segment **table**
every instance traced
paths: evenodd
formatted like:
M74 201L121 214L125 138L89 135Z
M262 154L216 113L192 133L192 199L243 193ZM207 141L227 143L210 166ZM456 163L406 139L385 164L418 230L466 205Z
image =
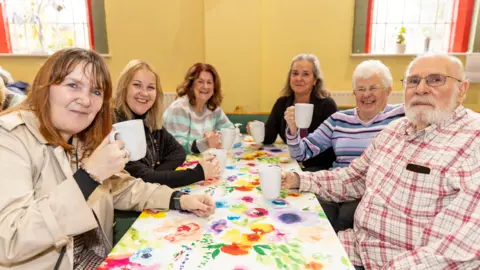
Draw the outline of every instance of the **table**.
M291 160L286 145L275 145L262 147L252 144L246 144L240 148L232 149L222 179L205 181L181 188L184 192L194 194L210 194L216 202L216 213L208 218L201 218L183 211L155 212L147 210L143 212L98 269L234 269L238 270L259 269L354 269L314 194L283 190L279 199L270 201L262 197L257 167L261 164L278 164L285 170L300 170L296 161ZM198 161L197 156L188 156L183 168L195 166Z

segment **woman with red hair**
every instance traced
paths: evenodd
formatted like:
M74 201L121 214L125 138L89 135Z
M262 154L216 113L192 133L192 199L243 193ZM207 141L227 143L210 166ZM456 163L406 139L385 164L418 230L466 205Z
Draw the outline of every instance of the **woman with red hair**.
M211 64L195 63L187 72L183 82L177 89L178 99L169 106L164 113L164 126L168 132L172 134L185 149L187 153L199 153L203 152L209 148L216 148L220 146L220 136L218 132L222 128L233 127L233 125L220 107L223 98L221 92L221 80L215 68Z

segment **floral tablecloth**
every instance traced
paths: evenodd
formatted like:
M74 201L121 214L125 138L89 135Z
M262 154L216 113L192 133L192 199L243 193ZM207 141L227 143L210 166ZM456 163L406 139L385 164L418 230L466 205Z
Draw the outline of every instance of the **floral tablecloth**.
M290 159L287 146L279 145L261 147L247 144L241 148L233 149L229 152L229 160L222 179L205 181L181 188L185 192L195 194L210 194L216 202L216 213L208 218L200 218L189 213L176 211L158 212L144 211L98 269L234 269L238 270L261 269L354 269L314 194L282 190L280 199L269 201L262 197L257 167L261 164L278 164L285 170L300 170L298 164ZM197 163L198 157L189 156L183 167L191 167Z

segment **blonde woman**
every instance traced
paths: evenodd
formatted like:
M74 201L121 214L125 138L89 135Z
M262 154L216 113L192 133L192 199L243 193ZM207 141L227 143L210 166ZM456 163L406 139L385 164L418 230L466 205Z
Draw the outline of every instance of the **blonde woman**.
M138 161L130 162L126 165L126 169L131 175L141 178L147 182L163 184L173 188L188 185L209 178L218 177L219 173L219 165L217 160L212 157L200 160L200 164L193 169L178 171L174 170L185 161L186 153L184 149L175 139L171 134L162 127L163 101L163 94L159 77L152 66L143 61L137 60L132 60L126 66L122 72L118 83L115 100L116 116L118 122L134 119L143 119L147 144L147 152L145 157Z

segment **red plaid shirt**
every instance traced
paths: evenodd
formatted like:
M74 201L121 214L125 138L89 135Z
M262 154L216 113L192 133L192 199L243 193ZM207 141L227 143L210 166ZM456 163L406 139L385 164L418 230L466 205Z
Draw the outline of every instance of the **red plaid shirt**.
M361 156L353 161L349 167L313 173L300 173L301 178L300 191L313 191L324 199L339 202L360 198L362 200L356 211L354 229L342 232L338 235L354 265L363 265L367 269L480 269L480 119L476 113L459 106L452 120L444 125L432 125L421 131L416 131L407 119L403 118L393 122L379 134ZM419 165L430 169L429 174L407 170L407 164Z

